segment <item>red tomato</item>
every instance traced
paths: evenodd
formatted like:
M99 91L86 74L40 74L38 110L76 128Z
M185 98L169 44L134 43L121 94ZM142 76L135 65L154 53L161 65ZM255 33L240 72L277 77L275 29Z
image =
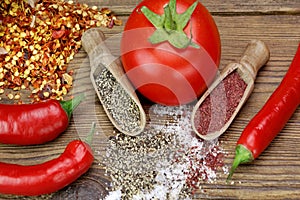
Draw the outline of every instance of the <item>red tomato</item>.
M221 51L220 36L216 25L212 17L206 8L198 2L196 7L188 23L183 29L187 36L191 38L193 43L195 43L201 48L190 47L180 49L173 46L167 41L156 44L150 43L149 39L156 29L141 11L141 7L145 6L155 13L161 15L164 13L164 6L168 4L170 0L144 0L133 10L126 23L121 42L121 57L125 72L130 80L142 95L154 102L165 105L177 105L190 103L195 100L205 91L216 75L220 61ZM188 9L196 0L177 0L176 7L178 13L182 13Z

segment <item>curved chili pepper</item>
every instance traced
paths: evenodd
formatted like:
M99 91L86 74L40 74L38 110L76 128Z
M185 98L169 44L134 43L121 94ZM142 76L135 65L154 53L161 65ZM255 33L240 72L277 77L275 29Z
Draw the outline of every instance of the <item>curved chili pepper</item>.
M227 180L231 178L233 174L235 169L241 164L250 162L257 158L268 146L277 135L284 127L287 122L296 110L300 103L300 43L299 45L296 54L292 62L290 67L282 81L278 87L270 97L266 103L263 107L254 117L246 127L237 142L235 158Z
M27 166L24 165L12 164L0 162L0 193L4 194L8 194L30 196L36 196L44 194L49 194L57 191L63 188L73 182L86 172L87 172L92 164L94 159L92 151L88 143L80 140L72 140L67 146L62 154L56 158L40 164ZM90 134L94 133L95 126L94 123Z
M41 144L50 141L54 139L61 133L67 129L69 122L70 117L73 111L79 104L83 98L83 94L68 101L47 100L47 101L38 103L30 104L23 104L19 105L13 104L0 104L0 143L9 144L24 145L28 145Z

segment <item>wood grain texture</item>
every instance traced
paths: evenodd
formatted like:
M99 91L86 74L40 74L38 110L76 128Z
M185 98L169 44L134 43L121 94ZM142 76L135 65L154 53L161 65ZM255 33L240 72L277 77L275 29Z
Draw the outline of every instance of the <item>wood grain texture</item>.
M228 167L233 160L235 144L240 134L251 118L256 114L279 84L288 69L300 40L300 0L252 0L248 1L240 0L203 0L202 2L213 15L220 32L222 44L222 51L221 68L230 62L236 61L242 53L248 41L255 39L263 40L269 46L271 54L270 60L258 73L253 93L225 134L220 137L223 146L228 155L225 161ZM107 139L114 134L114 128L109 121L98 100L89 79L89 62L86 54L82 49L68 67L75 70L73 94L84 92L87 100L77 108L71 120L68 130L55 140L44 145L25 147L0 144L0 161L9 162L29 165L46 161L58 156L64 149L67 143L75 138L83 138L89 130L92 122L97 120L99 133L92 144L97 153L95 162L89 172L73 184L54 194L32 198L2 195L0 199L103 199L107 192L106 188L110 181L102 165ZM300 199L300 108L298 108L285 127L261 156L251 164L240 166L234 175L234 183L225 183L226 176L221 174L216 183L203 183L202 187L197 193L194 199ZM141 1L137 0L78 0L78 2L104 7L109 7L125 22L133 8ZM110 29L103 29L105 36L110 37L122 32L124 25ZM146 110L149 104L144 103Z
M277 14L300 14L300 2L297 0L268 0L264 1L258 0L240 1L230 0L213 0L215 1L207 0L201 0L200 3L202 3L212 14L217 15L254 15ZM103 7L108 7L113 8L114 12L118 13L120 15L129 15L130 13L141 0L123 0L121 5L119 0L91 0L87 1L83 0L79 0L79 2L87 2L88 4L95 5Z

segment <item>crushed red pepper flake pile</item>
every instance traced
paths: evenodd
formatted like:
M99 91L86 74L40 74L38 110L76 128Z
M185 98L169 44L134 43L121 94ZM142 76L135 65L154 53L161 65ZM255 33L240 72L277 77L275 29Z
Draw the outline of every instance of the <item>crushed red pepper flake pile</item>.
M30 90L30 98L35 102L49 98L61 100L71 89L73 80L72 76L73 71L68 70L68 64L79 50L81 46L81 37L84 31L93 27L106 27L111 28L115 25L121 25L122 21L117 18L109 9L105 8L100 9L96 6L90 7L85 4L74 3L73 1L66 2L62 0L49 0L37 1L33 7L27 3L27 0L5 0L0 3L0 47L8 53L0 54L0 95L5 94L10 99L20 100L21 96L21 90ZM8 93L5 91L11 89Z

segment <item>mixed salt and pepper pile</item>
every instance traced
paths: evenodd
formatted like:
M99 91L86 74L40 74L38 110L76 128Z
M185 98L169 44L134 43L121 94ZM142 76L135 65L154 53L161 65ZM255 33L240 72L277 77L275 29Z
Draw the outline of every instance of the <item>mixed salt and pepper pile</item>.
M217 178L219 173L227 173L228 170L223 161L226 154L217 140L209 141L202 140L193 133L190 121L192 106L188 105L177 107L169 107L158 105L153 105L149 111L150 119L141 135L133 137L125 135L120 133L109 139L109 146L106 153L106 161L107 173L112 177L112 190L105 200L120 199L190 199L195 191L201 188L201 184L214 182Z

